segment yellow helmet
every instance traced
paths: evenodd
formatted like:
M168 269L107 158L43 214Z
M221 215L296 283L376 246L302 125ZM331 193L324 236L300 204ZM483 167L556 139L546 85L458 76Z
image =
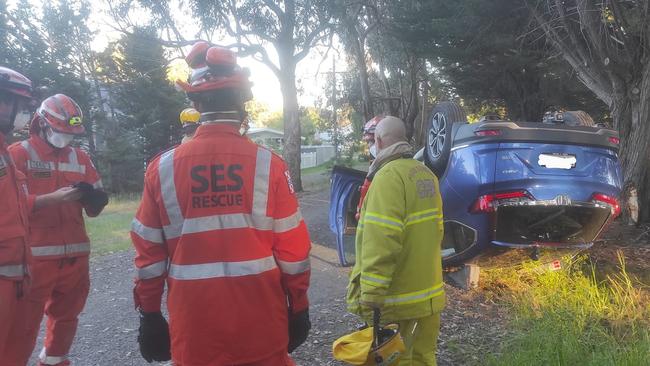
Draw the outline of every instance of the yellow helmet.
M378 346L373 347L374 331L374 327L368 327L350 334L344 336L336 340L333 345L333 355L335 359L345 362L351 365L372 366L396 366L405 350L405 346L395 323L382 328L380 327L378 333Z
M196 110L193 108L185 108L180 114L180 121L182 125L192 124L196 124L199 122L200 118L200 113Z

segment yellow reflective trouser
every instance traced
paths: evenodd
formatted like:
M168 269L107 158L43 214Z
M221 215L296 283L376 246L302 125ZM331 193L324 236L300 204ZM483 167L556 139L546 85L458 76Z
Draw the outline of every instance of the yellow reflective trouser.
M399 361L399 366L436 366L436 354L437 342L440 326L440 313L436 313L430 316L422 318L399 321L400 334L402 335L406 347L406 351Z

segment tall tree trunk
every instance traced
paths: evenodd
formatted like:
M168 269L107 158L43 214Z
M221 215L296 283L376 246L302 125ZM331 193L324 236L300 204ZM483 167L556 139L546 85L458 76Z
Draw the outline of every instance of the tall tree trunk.
M621 148L619 153L621 164L623 168L624 182L626 188L636 187L638 193L639 205L641 209L641 220L648 220L650 216L648 209L650 202L650 188L645 184L646 178L650 173L650 169L648 169L650 153L650 64L645 66L640 83L630 85L620 81L615 84L610 108L615 127L619 131L621 139Z
M411 55L409 65L410 83L408 108L405 112L405 116L404 120L407 131L407 139L410 141L415 131L415 121L420 112L419 108L418 81L419 64L416 60L415 56Z
M284 141L283 156L288 166L292 180L293 186L296 191L302 191L302 186L300 169L301 161L301 128L299 118L300 115L295 80L295 73L296 65L291 51L291 56L288 54L280 54L279 59L282 72L279 79L283 98Z

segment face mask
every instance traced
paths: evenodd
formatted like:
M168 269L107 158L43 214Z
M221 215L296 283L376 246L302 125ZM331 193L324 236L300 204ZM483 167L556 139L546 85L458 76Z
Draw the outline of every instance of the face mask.
M16 115L14 121L14 130L17 131L21 130L26 126L30 119L31 115L32 114L28 111L19 111Z
M372 156L376 158L377 154L377 146L378 145L374 144L369 147L369 152Z
M59 148L63 148L67 146L71 143L74 138L74 135L67 134L63 133L59 133L54 131L50 128L48 128L46 134L47 141L53 146Z

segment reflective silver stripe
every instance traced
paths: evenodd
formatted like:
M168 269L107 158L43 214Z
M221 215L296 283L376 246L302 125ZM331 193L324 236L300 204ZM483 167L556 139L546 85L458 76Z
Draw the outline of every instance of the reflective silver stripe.
M395 230L402 231L403 229L403 225L395 221L366 214L364 217L364 223L367 224L377 224L384 227L390 228Z
M272 230L276 233L280 233L288 231L298 227L302 219L302 214L298 210L295 214L283 219L275 220L268 217L261 217L248 214L240 213L217 215L185 219L180 234L188 234L206 232L216 230L250 228L260 230Z
M67 360L67 356L48 356L44 347L39 355L40 362L46 365L56 365L63 362Z
M103 188L103 184L100 178L99 180L94 183L93 182L93 186L95 189L99 189Z
M186 234L205 232L215 230L228 229L251 228L262 230L271 230L273 226L273 220L267 217L254 217L253 215L241 213L217 215L185 219L181 233Z
M413 214L408 216L405 221L406 226L410 226L410 225L428 221L433 221L436 219L441 219L442 215L438 213L440 211L437 209L430 209L432 210L421 211L423 212Z
M285 218L281 219L275 219L273 222L273 231L276 233L280 233L284 232L289 231L298 227L302 220L302 216L300 210L297 210L294 214Z
M31 250L33 256L49 256L70 254L75 253L79 253L90 252L90 243L76 243L78 244L57 245L32 247Z
M131 226L133 234L134 233L143 239L155 243L162 244L164 241L163 234L163 230L161 229L149 227L143 224L136 218L134 218Z
M58 171L65 172L84 174L85 174L85 165L73 164L72 164L60 162L58 164Z
M170 223L163 228L165 233L166 238L171 239L181 236L184 220L178 201L176 191L174 175L174 156L175 148L162 154L159 161L159 177L161 188L161 192L163 203L169 219Z
M143 280L155 278L163 275L167 271L168 265L168 260L163 260L144 267L138 269L138 278Z
M264 217L267 216L267 208L269 188L270 169L272 156L270 151L262 147L258 147L256 161L256 165L254 185L254 191L252 209L252 214L256 216L260 216Z
M363 274L361 274L360 279L360 281L364 281L371 282L375 286L386 287L390 284L390 280L385 279L367 275Z
M70 148L70 150L71 150L69 154L68 159L69 164L78 165L78 159L76 150L74 148Z
M293 275L303 273L309 271L311 267L309 258L302 261L290 262L279 260L277 262L280 268L283 273Z
M67 244L65 247L66 253L73 253L90 252L90 243L79 243L77 244Z
M72 147L70 153L68 157L68 163L58 162L58 170L64 172L69 172L76 173L85 174L86 169L86 165L80 165L78 162L77 151Z
M45 111L58 119L65 121L66 121L70 118L66 118L66 116L64 116L53 110L47 106L43 104L41 106L43 109ZM63 108L56 98L54 100L58 107L64 110Z
M31 160L37 161L41 161L40 157L36 151L27 140L25 140L21 142L21 146L27 151L29 155Z
M32 247L31 249L33 257L34 256L44 256L61 255L65 254L65 248L64 244L59 246L50 246Z
M87 166L79 164L76 150L73 147L68 157L68 163L60 162L57 164L50 161L42 161L36 151L27 140L21 141L21 145L28 153L31 159L27 161L28 169L41 170L45 169L56 170L63 172L70 172L74 173L85 174Z
M11 277L16 277L24 275L25 271L24 270L24 266L21 264L17 265L6 265L0 266L0 276Z
M408 294L399 295L392 297L388 297L384 300L386 305L394 305L408 303L413 303L421 301L441 295L444 293L442 285L440 285L424 291L421 291Z
M275 260L273 256L253 260L236 262L219 262L189 265L183 265L171 264L169 270L169 277L178 280L193 280L217 278L230 277L235 277L260 274L267 271L277 268Z

